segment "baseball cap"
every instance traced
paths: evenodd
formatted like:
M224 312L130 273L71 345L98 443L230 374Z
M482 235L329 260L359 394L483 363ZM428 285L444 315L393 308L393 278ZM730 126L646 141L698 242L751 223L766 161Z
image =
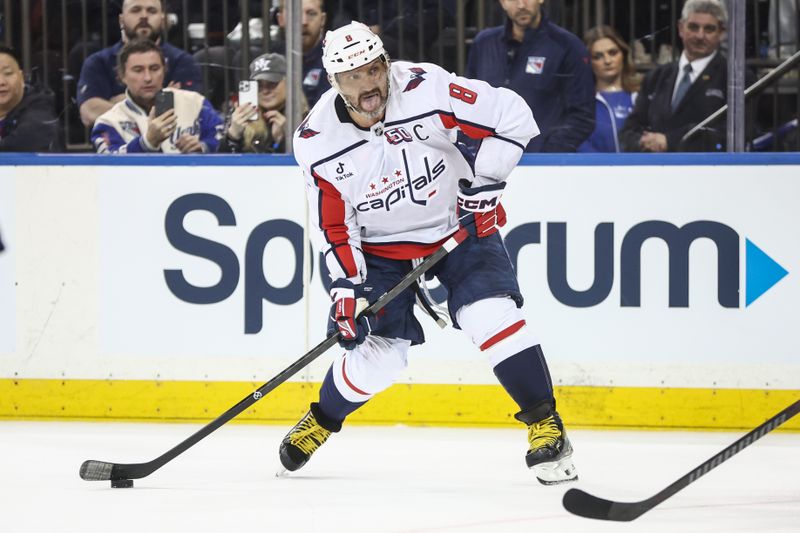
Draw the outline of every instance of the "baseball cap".
M283 55L275 53L267 53L259 56L250 63L250 80L264 80L274 82L278 82L285 77L287 68L285 59Z

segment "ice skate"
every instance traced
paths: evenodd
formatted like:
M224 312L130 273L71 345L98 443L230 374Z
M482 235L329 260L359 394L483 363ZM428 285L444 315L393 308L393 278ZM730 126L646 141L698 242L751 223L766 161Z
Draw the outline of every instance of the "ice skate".
M306 464L315 451L330 438L331 433L339 431L342 425L325 420L325 416L320 411L317 403L312 403L310 409L283 439L279 449L279 457L284 469L277 471L277 476L281 477L299 469Z
M536 414L542 414L542 408L546 408L553 404L548 404L517 414L516 418L528 424L528 436L529 448L525 458L527 466L532 469L540 482L545 485L551 485L578 480L578 475L572 461L572 454L573 450L559 415L553 410L547 408L548 415L543 418L537 418Z

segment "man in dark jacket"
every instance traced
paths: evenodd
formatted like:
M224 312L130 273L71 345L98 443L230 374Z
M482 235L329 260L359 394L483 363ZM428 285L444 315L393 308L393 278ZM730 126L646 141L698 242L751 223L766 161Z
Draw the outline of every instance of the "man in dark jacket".
M727 16L725 5L717 0L688 0L684 6L678 28L684 49L679 61L658 67L649 73L644 80L633 110L620 133L620 140L623 151L635 152L718 151L725 149L726 123L724 119L713 124L681 145L681 139L687 132L727 102L727 61L719 51L719 46L725 31Z
M43 152L57 150L58 142L58 127L52 95L37 91L25 86L23 73L21 69L19 59L14 50L0 45L0 152Z
M121 33L121 41L112 46L101 50L89 56L83 64L77 89L77 98L81 119L86 126L92 126L98 117L112 108L114 104L125 99L125 87L117 77L117 57L124 44L131 40L143 38L151 40L159 44L165 57L167 69L164 84L172 88L190 90L203 94L202 77L199 65L189 53L160 40L165 22L165 14L163 9L162 0L124 0L119 20Z
M303 78L302 89L310 108L314 105L322 94L331 88L326 73L322 64L322 44L327 18L324 8L324 0L302 0L301 4L302 12L302 41L303 55L302 74ZM277 15L277 20L280 27L284 30L288 21L285 10L285 0L280 2L280 9ZM275 50L286 56L285 42L278 42Z
M508 17L505 25L484 30L477 35L470 50L465 76L484 80L496 87L506 87L513 90L526 100L542 133L532 139L526 148L526 152L575 152L580 144L593 132L595 124L595 94L593 77L586 48L578 37L551 22L542 11L543 0L499 0Z

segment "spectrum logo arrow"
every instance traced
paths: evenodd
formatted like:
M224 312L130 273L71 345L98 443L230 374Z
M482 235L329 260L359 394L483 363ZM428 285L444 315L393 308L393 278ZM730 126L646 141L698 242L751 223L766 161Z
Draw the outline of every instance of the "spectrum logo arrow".
M746 305L747 307L787 275L788 271L770 257L762 250L750 240L746 238Z

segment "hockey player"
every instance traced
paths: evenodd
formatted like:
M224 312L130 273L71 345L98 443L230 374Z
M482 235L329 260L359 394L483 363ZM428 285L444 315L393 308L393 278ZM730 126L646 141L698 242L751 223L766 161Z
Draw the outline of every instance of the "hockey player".
M429 63L390 62L380 39L361 23L354 22L326 34L323 59L333 89L326 92L294 134L295 156L305 175L309 202L331 278L330 293L333 303L328 321L328 335L338 332L344 352L337 357L324 378L319 399L284 439L278 452L286 472L300 469L331 434L339 431L346 417L393 383L407 363L408 348L424 342L423 329L412 313L416 294L410 287L373 317L358 316L360 309L396 284L412 267L413 262L432 253L461 226L471 235L431 270L447 290L450 319L486 354L500 383L521 409L514 417L528 426L527 463L544 485L576 479L571 447L555 405L551 380L542 351L520 312L523 301L513 269L497 227L505 225L505 213L500 203L505 181L538 128L525 101L510 90L493 88L484 82L459 77ZM472 167L454 142L458 130L483 142Z

